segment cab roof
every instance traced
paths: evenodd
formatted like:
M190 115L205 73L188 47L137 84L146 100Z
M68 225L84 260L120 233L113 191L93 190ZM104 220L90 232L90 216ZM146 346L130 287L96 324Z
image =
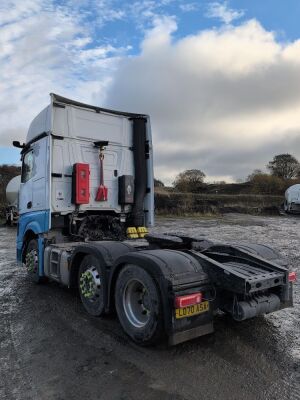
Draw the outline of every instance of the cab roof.
M98 113L103 113L126 117L129 118L148 118L147 114L141 114L126 112L115 110L103 108L97 106L91 105L67 98L54 93L50 93L51 101L50 105L46 107L34 118L29 127L26 139L26 145L42 134L47 133L52 131L52 121L53 107L58 106L72 106L80 108L92 110Z

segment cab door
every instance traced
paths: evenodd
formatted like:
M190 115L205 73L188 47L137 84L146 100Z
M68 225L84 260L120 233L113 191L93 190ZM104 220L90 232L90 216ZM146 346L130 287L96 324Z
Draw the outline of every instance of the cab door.
M49 137L45 137L33 143L32 143L22 156L22 170L19 197L19 213L22 214L34 211L40 211L49 209L49 190L48 186L49 182L49 164L48 145Z
M32 180L34 173L34 156L33 149L29 148L22 156L22 166L21 181L19 195L19 213L20 215L31 211L32 207Z

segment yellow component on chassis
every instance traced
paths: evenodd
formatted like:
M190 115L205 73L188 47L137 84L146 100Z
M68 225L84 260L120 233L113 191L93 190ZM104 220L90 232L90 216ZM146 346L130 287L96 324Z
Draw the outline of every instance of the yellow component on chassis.
M134 227L128 227L126 231L127 237L131 239L135 239L140 237L139 236L136 228Z
M144 238L147 233L148 235L148 229L145 227L137 227L137 230L136 228L139 238Z

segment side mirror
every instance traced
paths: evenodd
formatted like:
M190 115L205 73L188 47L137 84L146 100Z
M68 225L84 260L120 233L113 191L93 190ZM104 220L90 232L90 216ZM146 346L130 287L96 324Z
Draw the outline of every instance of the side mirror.
M24 142L22 145L21 145L19 141L13 141L13 145L14 147L23 149L25 146Z

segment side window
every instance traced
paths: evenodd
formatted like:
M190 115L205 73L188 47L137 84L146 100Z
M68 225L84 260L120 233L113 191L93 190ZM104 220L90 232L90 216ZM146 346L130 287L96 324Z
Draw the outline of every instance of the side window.
M34 159L33 150L31 150L25 154L23 158L22 167L22 169L21 182L24 183L31 179L33 177L34 173Z

